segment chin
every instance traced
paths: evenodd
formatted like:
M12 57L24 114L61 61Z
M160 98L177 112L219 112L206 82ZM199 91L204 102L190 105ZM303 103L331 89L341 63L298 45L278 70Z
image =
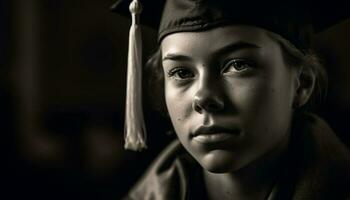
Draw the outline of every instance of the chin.
M196 159L204 169L210 172L215 173L227 173L237 171L239 170L248 164L247 162L243 160L240 156L236 155L232 152L223 150L215 150L210 152L205 155L200 159Z

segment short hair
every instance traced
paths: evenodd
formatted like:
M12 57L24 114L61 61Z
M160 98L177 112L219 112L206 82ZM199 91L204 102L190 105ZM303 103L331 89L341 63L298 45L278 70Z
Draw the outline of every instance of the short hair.
M299 109L311 110L315 108L325 98L327 91L328 83L328 79L326 71L320 59L317 55L312 49L302 50L297 49L292 43L285 39L281 36L272 32L267 31L267 35L273 40L279 44L281 48L283 57L287 64L293 67L305 67L309 68L314 72L315 76L315 85L312 93L310 98L306 104ZM156 97L159 101L151 101L152 106L163 115L168 115L165 101L164 84L164 74L162 64L162 57L160 48L159 48L151 55L146 64L146 76L147 86L149 89L147 94L151 97Z
M147 89L146 90L148 95L146 96L151 98L152 99L156 98L158 100L156 101L150 101L151 104L154 109L164 115L168 115L168 114L165 101L164 84L164 73L162 65L162 57L161 50L159 47L149 58L146 63L145 74L145 79Z
M297 49L294 45L287 40L281 36L272 32L267 31L267 35L274 41L280 45L285 62L289 65L293 67L303 67L308 68L314 72L315 76L315 85L309 100L303 107L303 109L310 110L316 108L325 98L327 93L328 85L328 78L327 73L323 64L320 58L313 49L309 48L310 49L301 50Z

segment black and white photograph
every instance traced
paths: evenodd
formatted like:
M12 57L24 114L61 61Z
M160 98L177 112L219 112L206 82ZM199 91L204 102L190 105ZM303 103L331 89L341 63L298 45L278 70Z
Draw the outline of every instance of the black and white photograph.
M3 190L0 199L9 200L25 199L48 200L194 200L350 200L350 24L350 2L343 0L324 1L310 0L115 0L0 0L0 111L1 131L4 137L1 181Z

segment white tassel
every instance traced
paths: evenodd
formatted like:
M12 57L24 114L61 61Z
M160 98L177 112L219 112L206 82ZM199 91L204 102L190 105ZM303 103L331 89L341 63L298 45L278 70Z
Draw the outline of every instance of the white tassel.
M142 99L142 49L141 26L139 23L139 17L142 10L141 5L138 0L133 0L129 7L132 17L132 24L130 29L129 38L128 62L127 81L126 103L125 120L125 128L124 132L125 142L124 148L137 151L147 148L146 143L146 132L143 114Z

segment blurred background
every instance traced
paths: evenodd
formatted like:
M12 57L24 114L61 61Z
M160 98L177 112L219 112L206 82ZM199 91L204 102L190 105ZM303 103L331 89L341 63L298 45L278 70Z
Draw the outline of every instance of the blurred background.
M164 146L175 137L169 133L169 123L149 106L150 99L145 99L145 111L149 135L149 149L141 154L123 150L123 135L127 40L130 21L124 17L111 13L108 9L115 0L61 0L57 1L47 0L0 0L0 121L3 138L3 162L1 172L4 192L0 194L2 199L120 199ZM324 59L330 79L328 96L323 104L316 112L324 118L337 133L343 142L350 146L350 128L347 124L350 114L350 20L348 19L317 35L315 46L318 52ZM156 49L156 32L145 27L143 33L146 56Z

